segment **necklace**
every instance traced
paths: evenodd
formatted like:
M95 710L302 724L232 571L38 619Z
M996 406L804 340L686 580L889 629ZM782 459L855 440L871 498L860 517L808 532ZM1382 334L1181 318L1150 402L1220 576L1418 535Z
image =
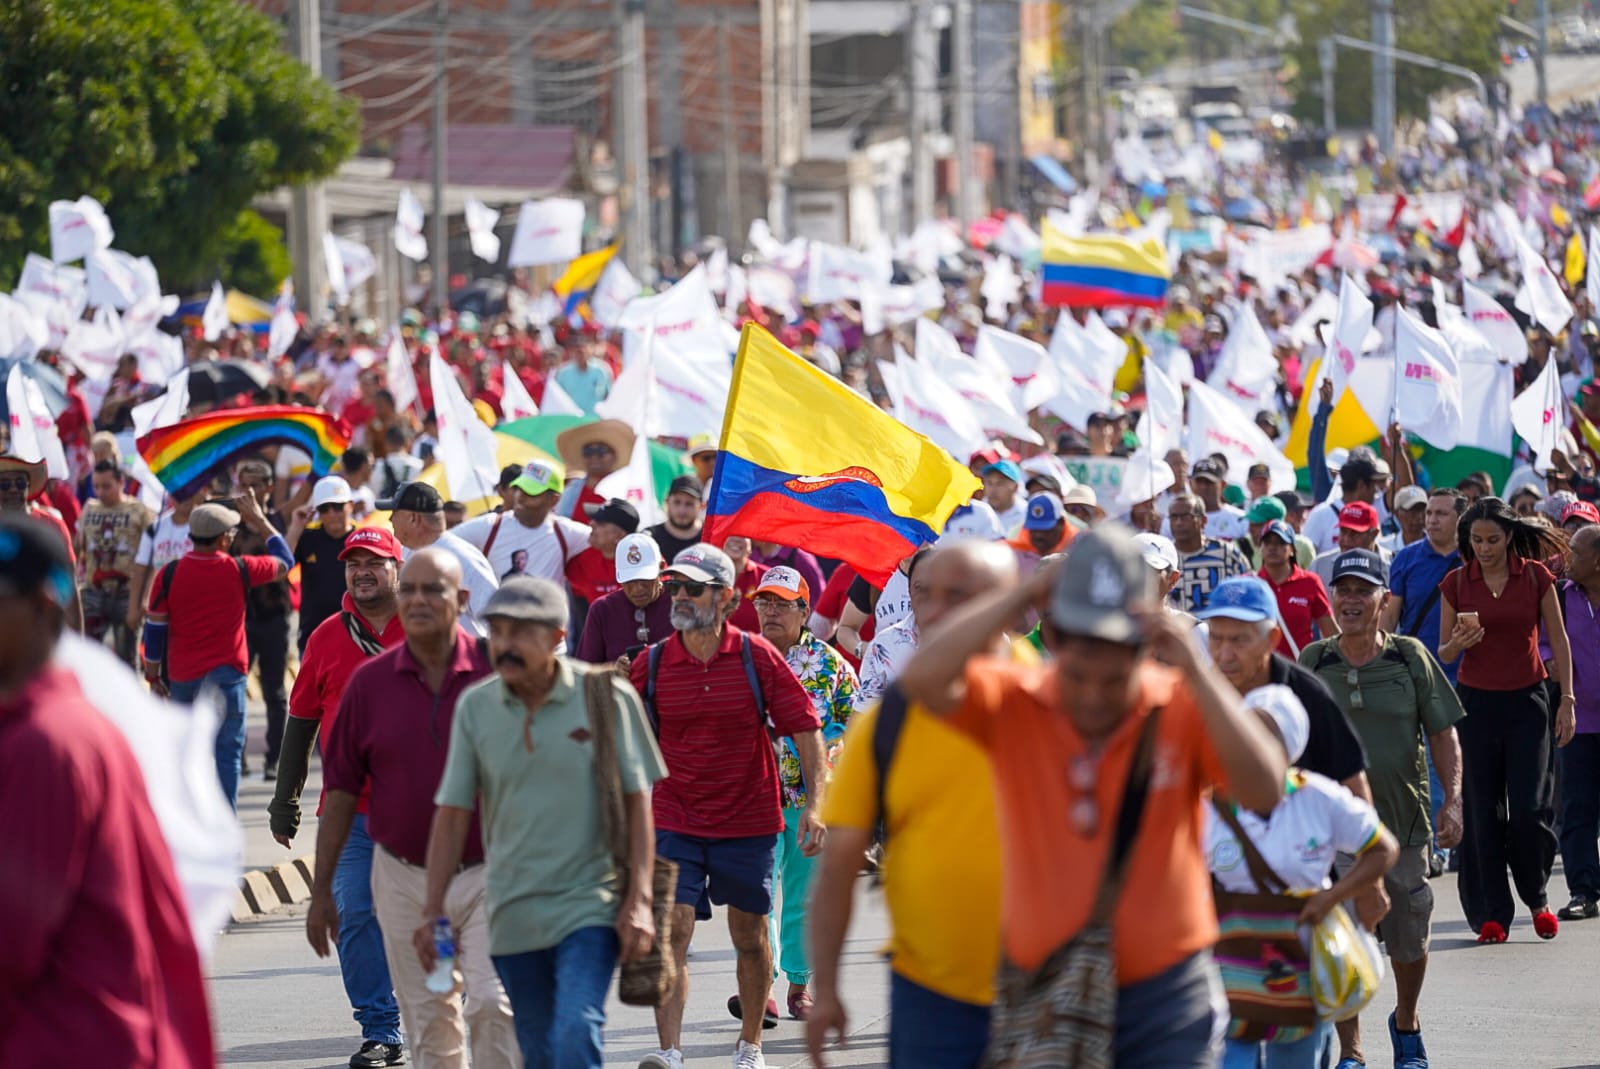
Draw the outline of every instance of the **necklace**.
M1499 582L1499 589L1495 587L1487 575L1484 576L1484 583L1493 598L1497 600L1502 596L1509 579L1509 572L1506 576L1501 578Z

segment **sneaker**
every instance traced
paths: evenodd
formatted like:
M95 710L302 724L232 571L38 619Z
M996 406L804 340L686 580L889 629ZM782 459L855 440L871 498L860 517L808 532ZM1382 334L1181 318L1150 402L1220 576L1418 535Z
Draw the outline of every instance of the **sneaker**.
M1402 1033L1397 1030L1395 1014L1391 1012L1388 1019L1388 1028L1394 1055L1394 1069L1429 1069L1429 1063L1420 1028L1414 1033Z
M1548 940L1554 939L1559 931L1559 921L1555 915L1546 908L1534 913L1532 922L1536 932L1541 939Z
M1439 850L1433 850L1430 855L1428 873L1430 879L1436 879L1444 874L1446 863L1445 854Z
M265 764L263 771L263 780L267 782L275 781L277 777L277 766L276 762L269 762Z
M1478 944L1501 944L1506 942L1508 937L1506 929L1497 922L1490 921L1484 923L1479 930L1477 940Z
M682 1052L677 1049L663 1049L645 1055L638 1064L638 1069L684 1069L684 1058Z
M769 1030L777 1027L780 1019L778 1007L775 999L769 998L764 1012L762 1026L764 1030ZM737 994L730 997L727 1003L727 1009L733 1018L742 1022L744 1020L741 999Z
M351 1057L349 1064L353 1069L373 1069L373 1067L398 1066L407 1063L403 1045L370 1040L363 1043L358 1052Z
M1365 1063L1355 1058L1343 1058L1337 1064L1335 1069L1365 1069Z
M733 1069L767 1069L761 1046L757 1044L751 1044L741 1040L737 1044L732 1060Z
M1560 909L1557 914L1560 920L1567 921L1574 921L1584 919L1593 919L1600 915L1600 903L1593 899L1589 899L1582 896L1574 896L1567 906Z

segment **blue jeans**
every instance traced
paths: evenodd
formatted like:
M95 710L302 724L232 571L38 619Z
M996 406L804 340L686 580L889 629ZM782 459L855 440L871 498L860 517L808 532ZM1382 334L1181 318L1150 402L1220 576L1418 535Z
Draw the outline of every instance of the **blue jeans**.
M246 741L246 675L230 665L212 669L199 679L187 681L171 681L170 686L171 699L180 703L191 704L207 683L219 689L222 703L222 716L215 742L215 756L220 783L230 805L236 809L241 765Z
M371 888L373 845L367 831L367 815L357 813L354 818L348 839L339 857L331 888L339 920L339 933L336 947L344 986L364 1040L396 1045L401 1043L399 1010L388 968L381 932L374 912Z
M1228 1017L1226 997L1210 951L1198 953L1156 976L1118 988L1115 1059L1116 1069L1215 1069L1222 1045L1221 1036Z
M1227 1039L1220 1069L1320 1069L1333 1030L1331 1022L1320 1022L1313 1034L1299 1041L1287 1043L1262 1043Z
M989 1040L989 1007L970 1004L946 997L891 971L890 1010L890 1067L897 1069L977 1069Z
M517 1041L523 1056L524 1069L601 1069L607 993L618 959L618 940L613 928L594 926L576 930L554 947L510 955L494 955L492 959L511 1004Z

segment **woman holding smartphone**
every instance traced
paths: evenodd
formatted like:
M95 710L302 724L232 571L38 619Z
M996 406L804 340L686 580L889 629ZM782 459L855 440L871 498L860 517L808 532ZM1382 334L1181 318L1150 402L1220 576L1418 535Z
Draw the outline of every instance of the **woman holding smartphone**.
M1540 561L1565 552L1565 533L1521 518L1503 501L1489 496L1473 504L1458 521L1458 540L1465 564L1446 575L1441 585L1440 660L1447 664L1461 657L1457 689L1468 716L1456 726L1462 750L1464 827L1458 888L1464 912L1480 943L1501 943L1507 939L1515 909L1506 875L1508 866L1518 895L1531 910L1533 926L1540 938L1554 939L1560 925L1547 904L1546 888L1556 852L1550 782L1551 717L1544 684L1547 674L1538 650L1541 622L1548 633L1560 698L1554 718L1554 743L1564 746L1576 730L1571 658L1552 573Z

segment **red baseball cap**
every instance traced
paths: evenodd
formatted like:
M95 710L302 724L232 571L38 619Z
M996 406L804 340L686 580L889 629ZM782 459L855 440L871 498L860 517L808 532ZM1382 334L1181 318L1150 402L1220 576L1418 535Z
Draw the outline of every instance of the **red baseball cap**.
M368 552L378 557L398 561L402 559L402 547L394 533L386 528L374 526L358 527L350 532L339 555L341 561L348 559L354 552L359 550Z
M1374 505L1364 502L1353 502L1340 509L1338 527L1357 532L1364 532L1376 530L1380 527L1379 513Z
M1577 519L1593 524L1600 524L1600 510L1591 502L1579 501L1568 505L1562 512L1561 523L1564 525L1572 520Z

